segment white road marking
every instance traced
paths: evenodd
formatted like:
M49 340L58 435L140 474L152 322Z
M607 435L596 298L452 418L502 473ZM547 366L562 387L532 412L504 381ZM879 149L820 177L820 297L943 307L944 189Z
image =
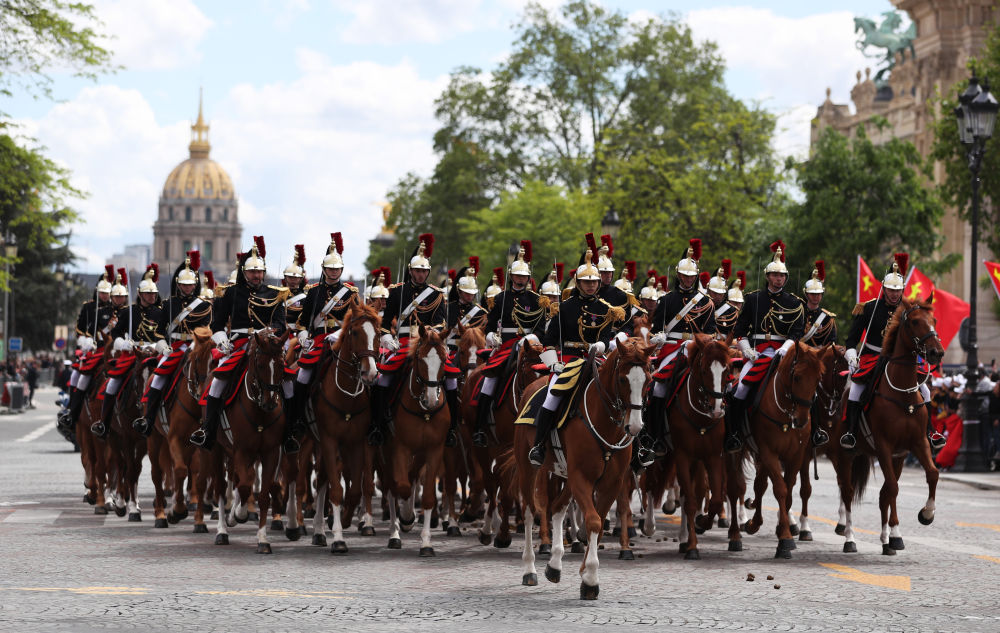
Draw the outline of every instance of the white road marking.
M25 524L46 525L53 523L58 519L62 511L50 509L20 509L10 513L0 521L9 524Z
M23 443L33 441L50 431L56 428L56 421L52 421L45 424L37 429L18 439L14 442Z

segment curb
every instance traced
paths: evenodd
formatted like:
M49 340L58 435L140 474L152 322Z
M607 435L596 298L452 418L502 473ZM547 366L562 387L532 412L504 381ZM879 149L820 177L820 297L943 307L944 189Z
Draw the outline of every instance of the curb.
M960 475L953 475L946 473L942 473L939 478L941 480L960 483L977 488L981 490L1000 490L1000 476L998 476L996 482L982 481L978 479L973 480Z

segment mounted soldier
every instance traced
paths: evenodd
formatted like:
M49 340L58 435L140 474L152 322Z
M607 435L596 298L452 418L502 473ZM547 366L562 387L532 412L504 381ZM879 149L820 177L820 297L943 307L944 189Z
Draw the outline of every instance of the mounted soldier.
M383 446L391 414L391 408L396 378L407 362L410 339L417 336L420 325L440 332L446 327L444 298L439 287L426 283L430 273L430 258L433 252L434 234L426 233L419 236L419 244L409 263L403 282L392 285L389 290L381 325L381 346L392 354L379 365L380 375L376 384L372 386L371 401L372 405L371 422L368 434L368 443L373 446ZM454 429L449 429L448 442L454 439ZM392 331L395 320L395 337Z
M204 276L204 283L202 283L202 288L199 297L204 301L212 303L216 297L216 289L219 287L212 271L205 271Z
M234 379L239 380L249 338L256 331L269 328L280 337L286 330L283 289L264 284L266 269L265 257L266 253L263 237L255 236L250 252L245 254L238 270L237 279L214 304L211 323L212 339L218 350L226 355L220 361L214 372L211 384L205 399L205 414L201 427L191 435L190 442L208 451L213 447L229 381ZM286 454L298 451L298 443L291 434L292 425L286 423L283 443ZM292 395L285 393L285 410L290 411L288 401Z
M445 342L451 353L456 352L458 345L458 325L462 324L463 328L476 327L485 329L488 316L488 311L477 302L479 291L477 283L477 276L480 264L479 256L470 256L469 265L458 270L456 276L456 281L451 287L448 298L447 317L447 328L449 333Z
M560 306L557 322L542 335L541 344L546 348L539 357L551 373L546 395L535 422L536 430L534 445L529 453L529 459L532 464L539 467L545 462L546 442L556 422L556 413L564 395L576 384L576 380L560 381L560 375L567 362L582 358L592 351L597 355L603 355L613 343L628 337L622 330L626 317L624 309L619 306L613 306L599 295L601 276L597 268L592 264L593 250L589 249L584 255L584 263L576 270L576 287Z
M511 370L507 361L516 350L521 340L530 333L540 334L544 331L545 311L540 295L530 289L531 270L530 263L533 258L532 247L530 240L521 240L517 258L510 264L508 280L510 287L495 297L486 325L486 343L494 350L485 365L483 372L484 377L478 398L475 427L472 437L473 445L484 448L488 442L486 430L489 424L489 418L496 394L497 383L502 384ZM504 274L501 268L498 275Z
M863 398L867 387L880 367L879 360L882 350L883 338L892 317L902 298L909 258L908 253L896 253L891 271L884 277L879 296L855 307L852 313L854 317L845 345L847 349L845 355L851 374L846 416L847 429L838 442L844 448L852 451L856 446L856 437L860 416L864 405ZM922 383L920 392L928 412L927 435L932 449L939 450L947 441L932 425L933 414L929 388ZM860 357L857 351L860 344Z
M389 293L388 288L391 277L390 269L387 267L382 267L371 271L371 284L367 287L365 300L367 305L371 306L377 311L380 318L384 317L384 312Z
M199 270L200 266L200 254L198 250L187 251L185 260L177 267L171 280L171 296L161 307L155 330L155 348L161 356L148 389L143 399L146 404L145 414L133 421L133 430L147 437L152 432L155 419L164 398L164 391L170 384L175 372L179 371L186 354L194 338L193 333L196 328L209 326L212 318L212 303L201 297ZM154 287L158 271L146 274ZM148 284L140 287L149 288Z
M738 309L728 301L729 279L732 275L732 262L728 258L722 260L720 266L705 286L707 294L712 301L714 308L714 314L716 325L716 338L724 340L730 333L738 315Z
M637 266L635 261L627 260L618 280L615 281L614 286L625 295L627 304L622 307L626 315L626 328L631 335L634 331L633 320L640 315L648 315L647 311L641 307L639 301L635 295L634 288L634 283L637 278Z
M822 347L829 343L836 343L838 331L836 321L836 314L820 306L825 292L825 264L823 260L817 260L810 279L805 284L803 290L805 297L806 316L805 333L800 340L804 343L817 347Z
M624 329L631 335L633 312L631 308L638 303L633 297L630 301L629 294L614 280L615 268L612 260L613 252L613 243L611 235L601 235L602 246L597 250L598 253L596 263L601 279L601 286L598 295L612 306L621 308L626 315ZM589 247L592 251L596 244L592 233L587 233L586 238ZM635 278L635 265L633 261L629 286ZM623 270L623 275L628 274L627 268Z
M306 260L304 245L298 243L294 248L293 262L284 269L282 284L289 289L289 297L285 300L286 326L296 333L300 332L302 328L299 324L299 317L303 308L303 303L310 288L307 284L305 272L303 267Z
M746 412L750 383L745 379L759 357L781 357L804 335L805 309L801 299L785 289L789 273L785 263L785 244L779 240L769 246L774 256L764 269L767 285L765 289L751 292L746 295L746 302L732 330L733 337L739 340L739 347L746 362L741 371L738 385L727 409L725 419L726 428L725 451L736 452L742 448L742 441L739 436L739 429Z
M657 290L658 274L654 268L647 271L647 277L643 286L640 290L638 297L640 307L643 308L648 315L654 315L660 296Z
M137 301L127 308L128 312L119 316L117 323L111 332L114 351L117 355L113 366L108 373L109 378L104 388L101 415L101 419L92 425L91 430L98 438L104 438L108 434L118 392L135 364L136 357L132 350L135 345L154 344L163 338L157 332L157 325L161 317L162 304L156 284L158 277L158 264L150 263L138 287ZM112 300L117 295L123 295L127 299L129 294L127 272L124 268L119 268L118 282L111 289Z
M503 292L504 284L504 270L502 267L494 268L490 284L484 292L485 307L492 312L494 307L496 298Z
M562 291L560 285L563 280L564 263L558 262L554 264L553 270L547 276L546 281L540 285L539 292L542 302L547 302L545 309L545 324L544 326L546 330L556 322L561 301Z

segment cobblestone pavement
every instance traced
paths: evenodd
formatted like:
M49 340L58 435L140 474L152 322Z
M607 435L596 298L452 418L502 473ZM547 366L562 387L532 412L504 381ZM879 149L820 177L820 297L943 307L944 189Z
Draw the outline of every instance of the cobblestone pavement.
M659 514L656 536L635 538L636 561L618 561L616 540L608 537L601 557L599 601L578 600L580 555L567 553L562 583L521 587L519 536L508 550L481 546L475 537L476 525L463 526L463 537L447 539L438 529L434 534L435 558L418 558L418 532L403 534L403 550L386 550L386 524L377 523L378 536L362 538L353 529L346 533L350 553L339 558L303 539L294 543L273 532L274 555L256 555L254 529L248 524L231 529L231 546L214 546L213 535L193 534L191 518L165 529L153 529L148 465L142 479L143 523L129 523L113 514L95 517L94 508L82 502L80 457L52 429L39 431L54 418L53 390L38 393L39 409L0 420L0 631L176 630L189 627L202 631L335 629L356 630L520 630L541 625L552 631L589 629L607 625L668 627L679 631L706 629L769 631L1000 631L1000 493L946 480L939 483L936 521L925 528L915 520L927 494L920 470L907 470L901 481L900 509L906 549L894 557L881 556L876 490L855 511L859 553L842 554L842 538L833 533L837 506L832 469L822 462L812 501L814 542L800 543L792 560L775 560L774 512L765 512L765 526L756 536L745 536L744 552L728 553L725 532L716 529L701 537L701 561L687 561L677 554L676 517ZM764 508L775 506L769 493Z

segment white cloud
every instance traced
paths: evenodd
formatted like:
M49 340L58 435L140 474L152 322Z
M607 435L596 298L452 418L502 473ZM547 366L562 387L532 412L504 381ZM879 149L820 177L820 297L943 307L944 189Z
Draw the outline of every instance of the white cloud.
M171 0L167 3L160 0L94 0L95 13L105 24L104 30L115 38L109 45L114 53L114 61L130 70L167 69L181 67L200 60L201 56L198 47L213 22L190 0Z

